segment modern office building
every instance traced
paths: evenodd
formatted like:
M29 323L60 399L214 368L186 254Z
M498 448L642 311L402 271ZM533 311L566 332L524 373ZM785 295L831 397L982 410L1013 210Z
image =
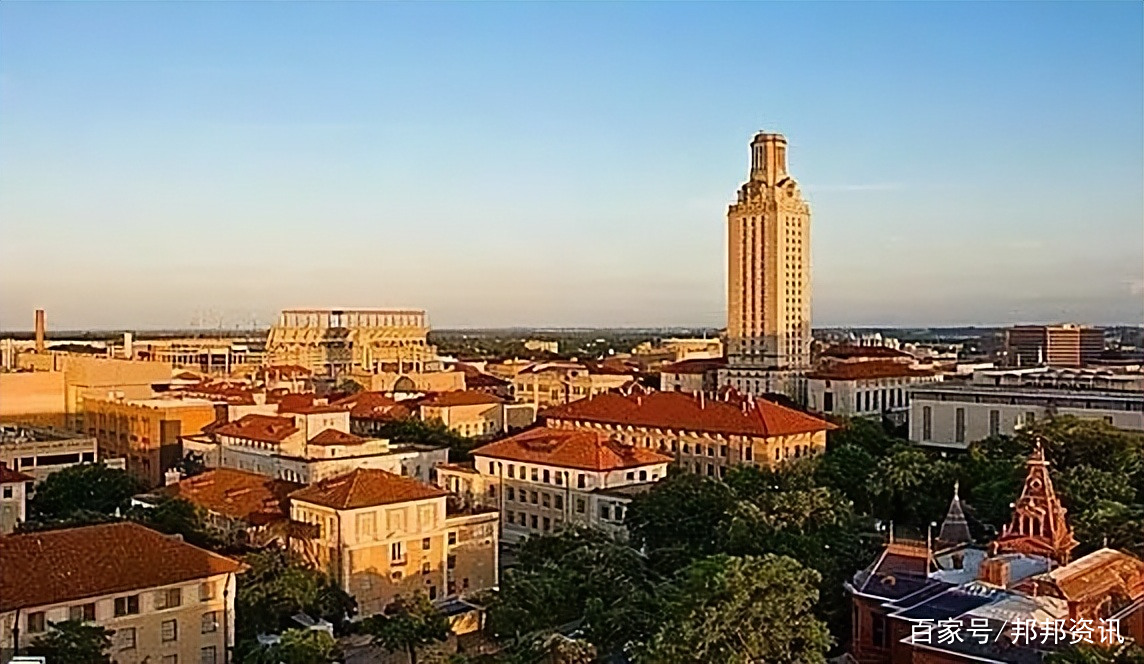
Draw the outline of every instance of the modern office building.
M1007 360L1010 366L1021 367L1050 366L1055 367L1079 367L1099 358L1104 351L1104 328L1071 324L1056 325L1026 325L1010 327L1006 333Z

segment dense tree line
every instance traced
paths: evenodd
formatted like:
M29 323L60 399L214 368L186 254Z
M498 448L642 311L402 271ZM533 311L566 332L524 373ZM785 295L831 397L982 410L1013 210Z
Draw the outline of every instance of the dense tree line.
M555 630L576 635L601 654L622 652L637 662L760 661L820 661L831 645L837 651L849 641L850 603L842 584L878 555L888 525L923 537L928 526L944 519L956 481L975 537L988 542L1008 520L1026 474L1026 462L1037 440L1043 440L1057 492L1067 508L1083 554L1106 545L1144 556L1144 438L1098 421L1061 417L1032 426L1013 437L995 437L973 444L967 451L942 453L921 448L885 433L879 423L856 419L830 435L825 455L796 460L775 469L735 468L723 480L676 472L632 503L625 517L631 540L618 543L602 533L575 529L547 537L531 538L520 547L518 565L507 572L489 613L489 628L525 661L537 662L536 642ZM789 628L790 632L758 627L756 620Z

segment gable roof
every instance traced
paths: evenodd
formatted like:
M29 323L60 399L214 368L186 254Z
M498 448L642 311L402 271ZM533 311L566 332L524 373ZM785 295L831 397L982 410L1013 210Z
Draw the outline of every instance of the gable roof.
M636 467L671 462L673 457L657 453L649 449L622 444L612 440L602 432L577 429L557 429L540 427L473 449L471 455L528 463L532 463L584 470L602 471Z
M290 494L290 499L342 510L353 509L436 498L449 495L447 491L413 479L380 470L368 469L357 469L347 474L320 481Z
M388 420L399 419L410 416L411 412L408 406L404 405L380 392L362 391L334 402L333 405L349 409L351 418L377 420Z
M1108 548L1102 548L1032 580L1035 586L1050 586L1057 594L1070 602L1077 602L1119 594L1131 602L1144 598L1144 561L1122 552Z
M147 589L235 572L241 567L238 562L186 543L176 536L168 536L129 521L76 528L2 536L0 540L0 612L79 600L92 597Z
M162 488L156 493L186 500L206 510L259 525L287 517L285 501L288 494L304 486L303 484L281 480L258 474L229 468L216 468Z
M239 419L214 428L214 433L218 435L275 443L280 443L299 431L294 422L293 418L254 414L249 414Z
M364 443L365 439L350 433L340 431L335 429L327 428L320 432L308 441L309 444L321 446L330 445L358 445Z
M764 400L746 398L729 395L727 400L697 397L681 392L652 392L647 394L624 395L613 393L602 394L545 410L539 415L549 419L574 420L643 427L765 437L789 435L822 431L837 428L833 424L797 410Z
M34 478L10 468L4 463L0 461L0 484L15 483L20 483L34 481Z

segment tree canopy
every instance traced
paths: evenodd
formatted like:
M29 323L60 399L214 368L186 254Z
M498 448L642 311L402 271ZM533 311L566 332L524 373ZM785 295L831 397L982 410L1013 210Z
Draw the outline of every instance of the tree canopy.
M238 649L236 657L240 664L330 664L339 660L342 653L336 640L325 631L305 629L288 629L281 633L278 642L268 646L263 646L256 643L248 642Z
M329 621L339 630L356 611L356 603L329 576L304 564L296 555L279 548L270 548L244 557L248 570L241 575L235 597L236 627L238 639L252 639L261 633L276 633L296 625L290 618L300 613Z
M28 650L29 654L45 657L47 664L111 664L112 660L108 652L112 646L111 638L114 632L97 625L70 620L50 624L50 630L45 634L36 638Z
M664 611L666 618L646 646L638 649L638 661L659 664L690 664L703 662L793 664L823 664L832 639L826 625L814 615L819 575L789 557L769 555L759 557L732 557L723 555L697 560L681 572L677 581L666 593Z
M436 609L424 593L418 593L411 595L399 595L381 613L362 620L361 631L371 636L374 644L382 647L391 652L404 652L408 654L410 664L417 664L419 651L423 648L445 641L451 632L449 620Z
M36 485L31 498L28 502L28 519L30 527L45 527L79 525L110 520L126 513L133 496L145 491L148 487L143 481L121 470L110 468L103 463L73 465L55 472Z

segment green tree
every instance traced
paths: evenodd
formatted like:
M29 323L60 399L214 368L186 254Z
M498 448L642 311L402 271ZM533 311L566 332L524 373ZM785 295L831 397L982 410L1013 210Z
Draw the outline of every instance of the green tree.
M656 588L659 578L649 569L646 559L635 549L599 530L584 528L570 528L552 536L527 538L518 551L517 564L505 572L499 592L489 610L489 630L499 638L527 645L529 635L577 623L589 641L607 653L630 642L647 638L653 627Z
M1086 644L1074 645L1048 654L1045 658L1045 664L1144 664L1144 648L1132 643L1127 643L1122 646L1115 648L1110 648Z
M426 421L412 417L386 422L379 430L378 436L395 441L447 447L450 449L450 459L464 461L470 459L469 455L476 443L449 429L438 419Z
M942 518L949 503L952 487L957 476L957 468L953 463L933 458L924 451L904 443L893 447L887 455L877 461L874 472L868 479L867 486L874 508L873 514L880 519L914 527L923 531L929 523Z
M356 611L356 602L327 575L304 564L296 555L279 548L270 548L244 557L248 570L240 575L235 598L237 633L240 638L252 639L260 633L274 633L293 626L292 616L302 613L329 621L339 630Z
M816 472L816 482L823 486L834 488L849 498L858 510L868 513L872 511L872 502L868 482L876 467L876 457L864 448L854 444L843 444L828 449L819 462Z
M342 655L338 642L325 631L304 629L286 629L280 636L280 640L273 645L263 646L255 642L246 642L237 655L238 661L242 664L330 664L339 660Z
M35 487L32 497L28 504L29 521L45 527L64 525L76 525L106 521L126 512L132 497L146 490L147 486L143 481L121 470L109 468L101 463L74 465L53 473Z
M371 636L374 644L382 647L391 652L407 652L410 664L417 664L419 650L433 644L445 641L451 632L448 619L436 609L425 594L418 593L410 596L401 595L394 599L381 614L368 617L363 622L361 628L362 632Z
M637 661L659 664L691 664L701 662L792 664L822 664L831 642L830 632L813 612L818 596L818 575L791 558L768 555L761 557L742 557L716 556L697 561L683 571L667 598L666 619L654 637L643 647L637 648Z
M717 480L685 472L671 473L650 491L633 499L627 511L625 521L633 546L647 551L657 569L672 572L698 557L709 555L722 551L725 545L726 522L736 501L736 496L728 485Z
M211 532L207 525L204 511L187 500L178 498L164 498L152 507L135 506L130 509L127 514L128 518L141 524L164 533L181 535L187 542L205 548L217 548L221 543Z
M70 620L50 624L51 629L44 635L37 638L28 649L28 654L44 656L48 664L111 664L112 660L108 652L112 646L111 637L115 633L100 626Z

